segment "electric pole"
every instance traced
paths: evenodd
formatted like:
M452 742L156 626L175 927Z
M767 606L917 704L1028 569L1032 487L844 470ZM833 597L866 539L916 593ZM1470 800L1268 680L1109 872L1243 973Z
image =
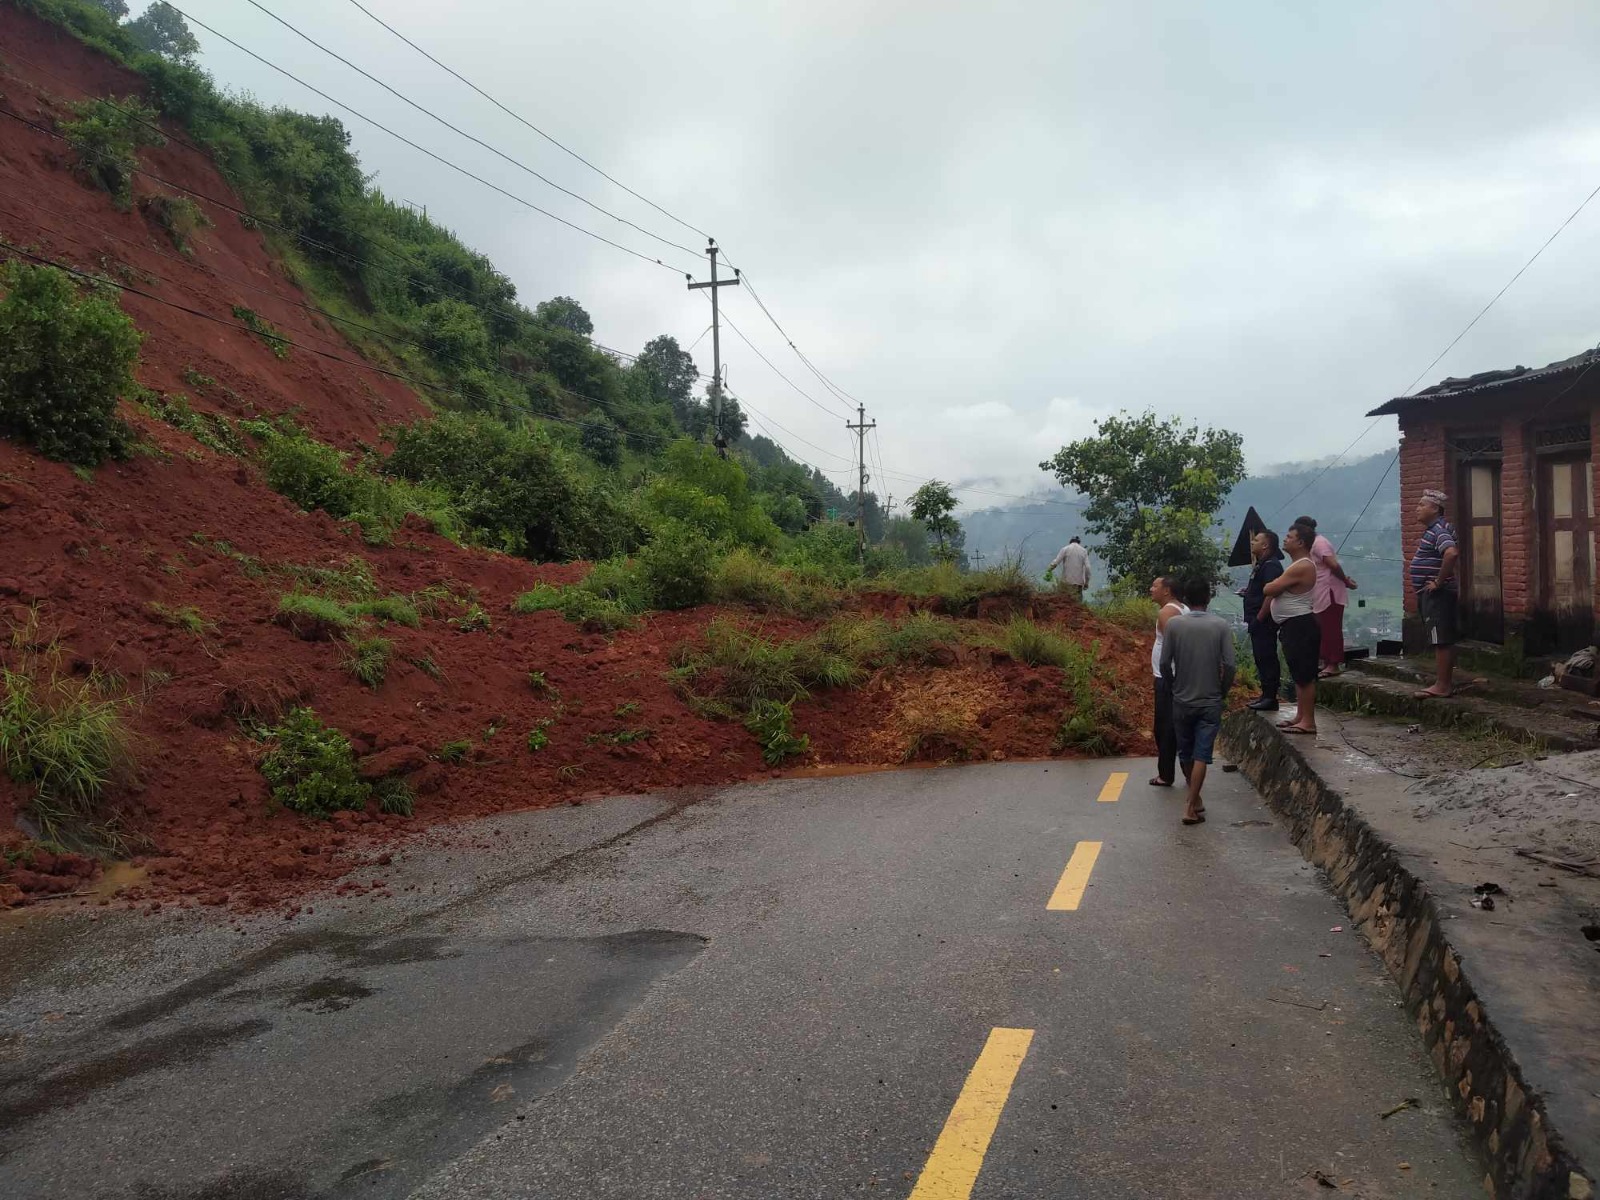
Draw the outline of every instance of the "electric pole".
M716 442L719 452L725 455L726 443L723 433L722 374L720 359L720 333L718 289L724 286L736 286L740 283L739 270L735 268L735 277L731 280L718 280L718 248L714 239L708 239L707 255L710 261L710 282L695 283L691 276L687 276L689 290L710 289L713 319L712 326L714 367L711 388L711 395Z
M856 433L858 438L858 474L857 511L858 559L864 566L866 545L865 499L868 477L865 466L864 451L864 440L867 432L876 428L876 420L869 423L865 420L864 406L858 404L858 422L854 424L847 422L847 428Z
M981 569L981 564L985 556L980 552L975 551L970 557L975 566Z

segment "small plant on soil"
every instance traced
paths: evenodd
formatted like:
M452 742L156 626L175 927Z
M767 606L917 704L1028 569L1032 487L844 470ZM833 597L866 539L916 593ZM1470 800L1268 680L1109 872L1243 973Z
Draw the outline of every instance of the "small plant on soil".
M272 743L260 762L260 770L271 788L273 798L288 809L321 818L339 810L361 810L371 796L371 786L359 778L354 753L347 738L338 730L325 726L311 708L299 707L290 711L281 725L260 729L256 735Z
M243 306L235 305L232 309L233 316L246 328L263 340L278 359L288 359L291 349L289 341L273 326L253 310Z
M1096 642L1089 647L1074 645L1063 667L1066 674L1064 685L1068 699L1057 741L1058 746L1098 757L1116 753L1122 744L1121 719L1110 699L1116 685L1115 679L1100 662L1100 644Z
M467 633L486 632L491 629L491 620L488 614L479 603L471 602L460 616L450 619L449 624L459 632Z
M203 613L198 609L192 606L173 608L159 602L151 602L149 606L151 613L168 625L185 630L197 636L203 636L210 632L215 632L215 624L206 620Z
M527 745L530 752L537 752L547 747L549 742L548 728L554 723L552 718L545 718L538 721L527 736Z
M346 671L359 682L374 690L378 689L385 679L393 650L393 642L381 637L368 637L348 640L342 662Z
M212 222L191 198L161 194L144 198L140 204L146 215L165 231L176 249L186 256L192 253L190 239L199 229L211 226Z
M336 601L324 597L302 593L292 593L281 597L275 620L289 629L300 639L310 641L328 640L351 630L356 620L347 609Z
M379 780L374 786L374 794L377 798L380 811L387 814L408 817L413 816L415 798L413 789L405 780L392 776Z
M1015 617L1008 623L1000 640L1001 646L1015 659L1031 666L1046 665L1065 669L1076 659L1082 648L1071 640L1024 617Z
M529 672L529 682L531 689L537 693L553 696L557 695L556 689L549 682L544 671L533 670Z
M653 737L653 730L646 728L639 729L624 729L603 733L593 733L586 735L585 742L590 745L601 743L605 743L613 745L627 745Z
M393 595L388 597L356 602L348 606L348 611L357 616L366 616L412 628L420 627L421 617L415 606L405 597Z
M128 209L132 198L132 179L138 167L137 152L141 147L165 145L165 139L155 124L159 114L136 97L128 96L119 100L97 99L70 105L75 117L62 123L61 128L76 155L75 167L86 180L110 194L119 208Z
M0 433L33 445L43 456L88 468L125 453L133 440L127 427L115 414L119 397L134 390L133 370L142 336L113 300L98 294L83 295L71 277L54 267L28 266L13 262L0 267L0 388Z
M744 725L756 738L762 748L763 760L770 766L777 766L787 758L806 752L810 745L809 736L795 734L793 730L793 715L791 705L770 700L758 701L744 720Z
M614 715L619 718L622 718L633 714L639 711L642 705L637 701L627 701L617 706L614 710Z
M184 369L182 376L184 382L198 391L202 391L216 386L217 382L214 377L202 373L191 366Z
M442 670L431 656L421 656L423 657L408 658L408 662L430 678L437 682L442 682L444 677Z
M35 788L30 805L47 839L58 840L71 828L97 835L105 842L116 838L101 808L104 797L116 783L132 776L131 740L122 719L129 702L109 677L94 671L85 679L72 674L59 644L52 641L41 646L36 617L23 624L13 627L10 660L0 665L0 765L14 782Z
M557 776L564 782L571 782L585 774L584 768L576 764L567 764L557 769Z
M634 623L634 614L621 603L579 587L558 587L542 583L519 596L513 605L513 611L522 614L550 610L559 612L568 620L583 627L586 632L608 634L621 629L631 628Z
M171 394L150 391L140 403L140 408L150 416L192 437L202 445L217 452L242 457L246 450L244 442L232 421L219 414L197 412L191 406L187 397L180 393Z
M455 740L442 745L438 752L438 757L441 761L449 763L461 763L473 747L469 740Z

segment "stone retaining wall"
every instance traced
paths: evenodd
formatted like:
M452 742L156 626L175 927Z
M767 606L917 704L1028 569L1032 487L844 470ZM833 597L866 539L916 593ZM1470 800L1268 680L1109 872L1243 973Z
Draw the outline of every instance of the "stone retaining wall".
M1400 985L1407 1008L1460 1113L1467 1120L1490 1169L1485 1185L1488 1194L1501 1200L1586 1200L1594 1195L1593 1187L1548 1121L1542 1100L1526 1087L1516 1061L1483 1006L1444 931L1426 885L1408 870L1395 850L1311 768L1290 741L1255 713L1236 713L1226 721L1223 734L1224 748L1270 805L1290 823L1291 838L1308 860L1323 869L1357 925Z

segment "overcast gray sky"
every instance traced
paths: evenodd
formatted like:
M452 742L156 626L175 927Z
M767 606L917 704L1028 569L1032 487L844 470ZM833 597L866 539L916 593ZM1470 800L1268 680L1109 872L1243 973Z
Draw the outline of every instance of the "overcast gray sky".
M1407 386L1600 181L1600 6L1589 0L1361 0L1297 5L1275 0L1035 0L995 3L877 0L510 3L505 0L363 0L374 12L610 174L721 241L807 356L878 419L885 467L1008 492L1033 491L1044 481L1035 464L1107 413L1148 408L1242 430L1253 468L1338 453L1367 425L1361 414ZM341 112L381 189L424 206L512 277L526 303L568 293L590 310L600 342L633 352L658 332L691 344L709 323L706 301L671 273L574 233L426 159ZM702 242L497 111L341 0L261 0L268 7L438 113L564 185L687 247ZM240 0L179 0L184 11L528 201L676 265L696 263L552 190L385 94ZM1600 198L1427 378L1565 357L1600 340ZM771 421L788 449L846 481L851 445L842 417L818 411L725 332L731 387ZM197 29L214 76L266 101L322 113L328 104ZM832 401L746 296L724 292L730 317L788 377L819 401ZM1395 443L1388 418L1358 448L1366 453ZM915 483L891 475L872 486L905 495ZM693 353L709 371L709 337ZM971 491L967 504L1005 503Z

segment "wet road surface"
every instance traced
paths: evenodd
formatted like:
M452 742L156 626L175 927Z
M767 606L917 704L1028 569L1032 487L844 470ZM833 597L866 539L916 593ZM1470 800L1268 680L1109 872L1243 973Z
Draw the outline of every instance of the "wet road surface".
M1333 901L1240 776L1214 774L1205 826L1179 826L1180 797L1144 786L1150 764L1052 762L769 782L698 797L628 798L458 827L384 871L397 899L231 930L212 919L78 918L0 926L0 1196L194 1200L228 1197L835 1197L859 1193L933 1200L1047 1197L1471 1196L1482 1178L1391 984Z

